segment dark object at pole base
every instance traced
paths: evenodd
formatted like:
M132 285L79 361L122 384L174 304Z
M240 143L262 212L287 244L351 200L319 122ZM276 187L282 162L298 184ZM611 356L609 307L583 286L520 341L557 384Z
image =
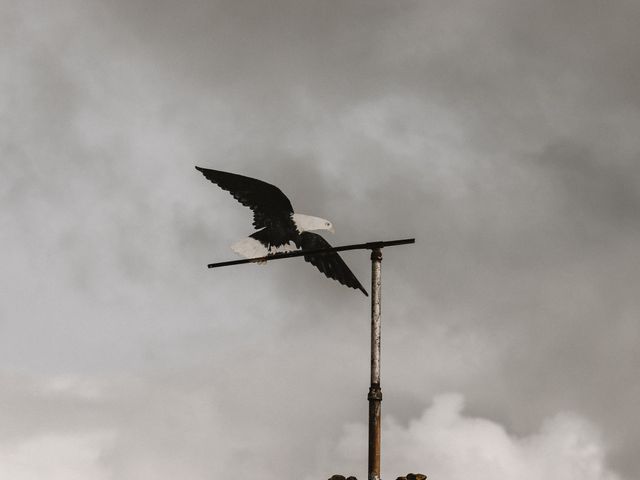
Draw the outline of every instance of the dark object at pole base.
M415 474L414 473L410 473L405 476L400 476L395 480L426 480L427 476L419 473ZM342 475L337 475L337 474L332 476L327 480L358 480L353 476L346 477Z

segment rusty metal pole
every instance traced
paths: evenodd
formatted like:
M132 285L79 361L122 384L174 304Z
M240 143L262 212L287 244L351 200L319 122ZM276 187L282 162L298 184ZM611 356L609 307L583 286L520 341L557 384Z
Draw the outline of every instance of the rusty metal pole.
M381 267L382 255L381 248L373 248L371 255L372 266L371 329L371 380L369 392L367 398L369 402L369 430L368 453L368 480L380 480L381 415L381 409L382 393L380 383L380 361L381 339Z
M216 268L220 267L291 258L300 256L319 255L357 249L370 249L372 265L371 328L371 380L369 392L367 397L369 404L368 472L368 480L380 480L381 436L381 408L382 394L380 380L381 323L381 266L382 256L381 249L385 247L416 243L414 238L389 241L380 241L326 248L279 253L262 257L250 258L213 263L208 264L208 268Z

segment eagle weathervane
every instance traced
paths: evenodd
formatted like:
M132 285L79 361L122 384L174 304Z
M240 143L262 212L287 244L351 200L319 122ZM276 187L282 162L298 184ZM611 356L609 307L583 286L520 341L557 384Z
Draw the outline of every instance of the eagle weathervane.
M297 250L316 250L333 248L322 236L312 231L325 230L335 233L332 223L324 218L295 213L289 199L279 188L263 181L245 176L196 166L195 168L214 184L227 191L239 202L253 211L253 226L259 230L247 237L231 245L231 250L248 259ZM358 289L368 297L367 292L337 252L333 251L319 255L304 255L305 259L328 277L350 288Z

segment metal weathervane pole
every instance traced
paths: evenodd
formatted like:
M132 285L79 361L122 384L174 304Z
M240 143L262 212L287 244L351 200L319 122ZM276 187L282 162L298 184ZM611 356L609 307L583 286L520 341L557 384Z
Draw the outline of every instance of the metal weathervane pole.
M382 394L380 380L381 326L381 270L382 254L381 249L384 247L409 244L415 243L415 238L389 241L379 241L313 250L305 250L273 254L264 257L229 261L209 264L208 268L214 268L241 264L262 262L308 255L319 255L342 251L361 249L371 249L372 274L371 287L372 292L371 299L371 366L370 387L367 397L369 404L368 474L368 480L380 480L381 439L381 408Z
M369 402L369 426L368 449L368 480L378 480L380 476L381 416L381 410L382 392L380 382L381 323L381 269L382 253L380 248L374 248L371 253L372 270L371 283L371 371L370 386L367 398Z

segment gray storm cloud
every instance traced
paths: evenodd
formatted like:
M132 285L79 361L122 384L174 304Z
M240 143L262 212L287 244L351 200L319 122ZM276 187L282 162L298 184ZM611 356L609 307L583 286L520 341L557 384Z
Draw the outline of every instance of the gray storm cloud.
M205 263L229 257L228 245L250 233L250 212L200 177L194 164L255 176L280 186L298 211L330 218L338 230L333 244L416 236L416 246L384 251L383 411L398 421L386 433L407 448L386 453L413 461L423 456L425 474L468 474L436 460L438 451L407 426L417 421L426 431L446 433L432 399L452 390L465 397L467 414L450 408L459 426L446 440L476 471L486 465L467 456L465 433L478 417L502 438L498 456L515 469L556 459L569 469L594 468L586 478L636 478L640 472L635 447L640 440L637 388L639 317L640 166L637 2L555 1L370 2L278 1L58 1L3 1L0 19L0 150L0 243L4 253L0 308L0 370L6 408L0 435L0 472L17 479L35 478L35 469L45 465L56 479L76 474L93 479L175 476L198 478L232 473L301 476L301 472L334 473L333 465L356 466L359 435L364 414L368 359L368 304L300 262L208 272ZM594 446L593 457L558 457L547 449L572 437ZM370 268L365 254L343 256L364 283ZM542 469L551 478L572 478L566 474Z

